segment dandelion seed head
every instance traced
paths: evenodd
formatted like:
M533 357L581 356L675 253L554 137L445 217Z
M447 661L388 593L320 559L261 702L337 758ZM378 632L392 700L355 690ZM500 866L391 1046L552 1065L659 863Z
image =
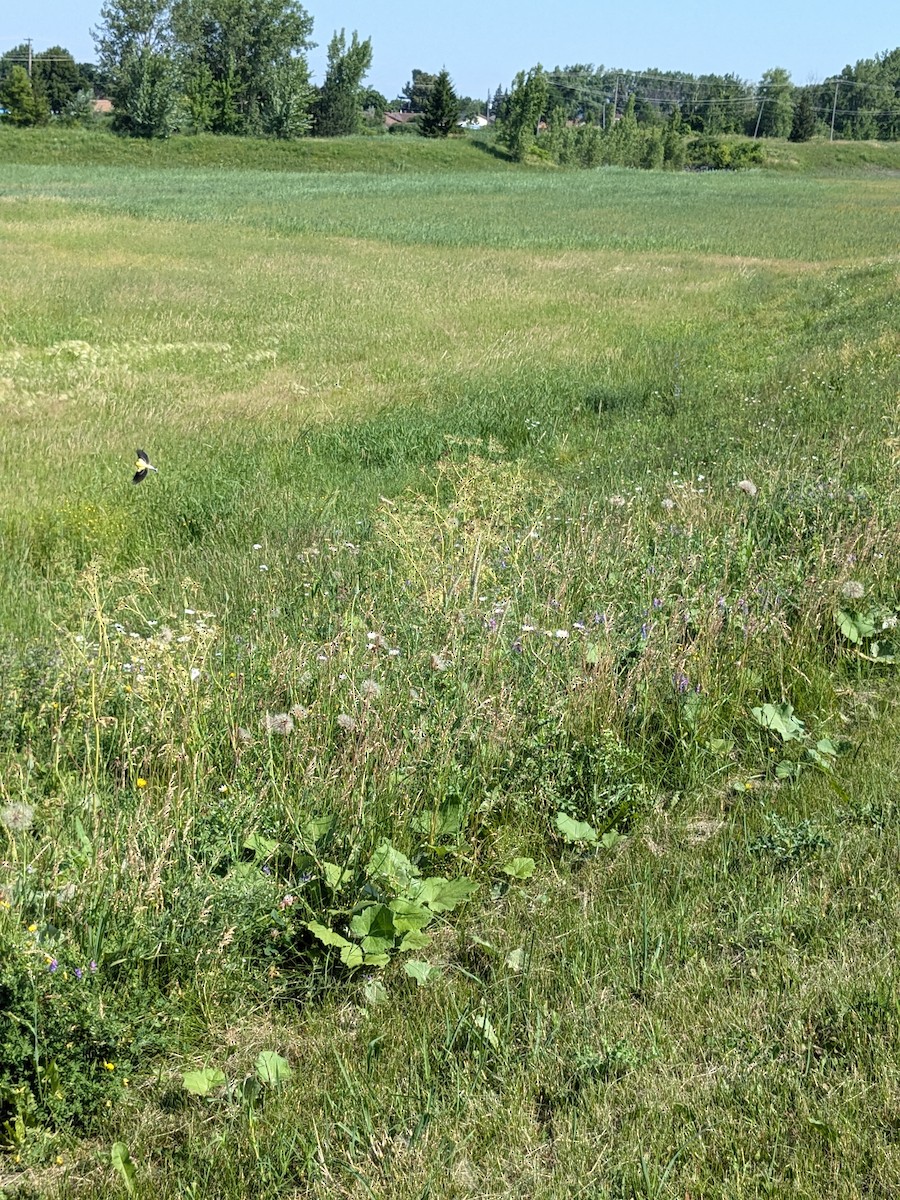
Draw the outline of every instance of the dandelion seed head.
M863 584L854 580L848 580L842 585L841 592L842 596L846 599L853 600L861 599L865 593L865 589Z
M271 735L286 736L290 735L294 731L295 725L292 716L288 713L266 713L263 722L263 726L266 732Z
M752 497L757 495L758 489L754 482L749 479L745 479L738 482L736 486L740 490Z
M356 728L356 722L354 718L348 714L344 713L340 713L337 718L338 727L345 732L353 732Z
M661 505L664 510L668 511L672 511L675 507L675 502L671 498L667 497L661 501Z
M360 692L363 697L367 699L377 699L381 694L381 687L378 682L372 679L365 679L360 686Z
M0 809L0 821L11 833L24 833L33 825L34 807L22 802L14 802Z

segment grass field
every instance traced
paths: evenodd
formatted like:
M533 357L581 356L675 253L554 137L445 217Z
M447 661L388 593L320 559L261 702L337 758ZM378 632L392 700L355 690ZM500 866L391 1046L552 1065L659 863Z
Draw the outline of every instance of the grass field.
M44 160L9 144L0 182L0 1012L0 1197L361 1197L894 1198L900 1190L900 1062L897 677L900 396L896 179L886 172L694 174L528 172L472 150L479 163L333 172ZM134 447L147 448L160 473L132 486Z

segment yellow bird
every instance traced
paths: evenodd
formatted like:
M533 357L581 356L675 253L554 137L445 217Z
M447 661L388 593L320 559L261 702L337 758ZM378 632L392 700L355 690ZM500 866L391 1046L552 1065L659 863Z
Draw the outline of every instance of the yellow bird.
M137 467L132 481L135 485L141 483L147 476L150 471L158 473L158 469L150 463L149 457L144 450L139 449L136 451L137 459L135 466Z

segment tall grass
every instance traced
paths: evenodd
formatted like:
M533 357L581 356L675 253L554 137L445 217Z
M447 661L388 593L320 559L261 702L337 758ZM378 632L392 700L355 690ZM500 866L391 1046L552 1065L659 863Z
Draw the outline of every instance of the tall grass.
M11 1021L0 1039L0 1123L9 1154L0 1185L21 1195L274 1196L573 1195L892 1196L897 1184L896 824L897 406L896 271L888 189L877 181L520 175L388 178L11 167L5 178L1 460L0 699L0 996ZM146 446L161 473L135 488L130 480L133 446Z

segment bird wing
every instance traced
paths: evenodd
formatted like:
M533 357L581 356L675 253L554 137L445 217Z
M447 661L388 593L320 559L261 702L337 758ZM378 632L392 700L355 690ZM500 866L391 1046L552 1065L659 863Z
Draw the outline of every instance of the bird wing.
M137 471L134 475L132 480L133 484L139 484L148 476L148 467Z
M142 449L137 449L136 453L138 458L141 462L149 464L150 460L146 452Z

